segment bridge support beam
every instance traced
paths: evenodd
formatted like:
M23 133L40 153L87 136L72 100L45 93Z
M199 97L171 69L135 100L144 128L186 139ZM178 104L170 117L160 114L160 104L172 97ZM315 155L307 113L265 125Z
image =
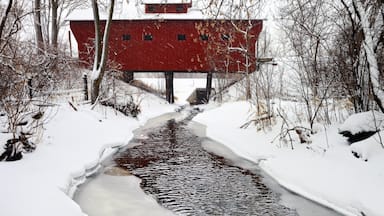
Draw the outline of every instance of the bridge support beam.
M206 101L207 103L209 102L212 86L212 72L208 72L207 75L206 90Z
M123 80L124 82L129 83L134 80L134 72L132 71L127 71L123 72Z
M168 71L169 72L165 72L166 86L166 100L171 104L175 103L174 102L174 91L173 82L174 72Z

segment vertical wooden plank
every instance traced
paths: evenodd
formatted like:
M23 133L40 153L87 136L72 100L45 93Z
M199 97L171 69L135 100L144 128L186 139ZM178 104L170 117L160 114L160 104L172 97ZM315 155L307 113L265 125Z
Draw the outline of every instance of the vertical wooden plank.
M124 71L123 74L123 78L124 82L129 83L134 80L134 72L132 71Z
M72 59L72 40L71 33L72 32L68 31L68 38L69 42L70 56Z
M33 95L33 89L32 82L32 78L28 78L27 83L28 87L28 91L29 99L32 99Z
M166 101L169 102L169 83L168 72L164 72L165 79L166 93Z
M207 75L206 90L206 101L207 103L209 102L212 86L212 72L208 72Z
M169 72L165 72L166 86L166 100L171 104L175 103L174 102L174 95L173 82L174 72L168 71Z
M174 87L173 83L174 79L174 72L170 72L170 92L171 96L170 99L170 103L173 104L174 102Z
M85 72L83 75L83 88L84 96L84 100L87 101L89 100L88 93L88 80L87 75Z

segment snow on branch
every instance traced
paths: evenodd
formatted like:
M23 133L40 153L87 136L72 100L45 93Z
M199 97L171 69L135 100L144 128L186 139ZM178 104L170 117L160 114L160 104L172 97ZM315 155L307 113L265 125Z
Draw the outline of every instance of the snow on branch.
M371 27L368 13L365 9L363 3L359 0L353 0L353 8L350 8L351 11L355 12L360 21L362 28L364 36L363 48L366 55L366 59L368 64L368 68L373 92L376 97L376 101L382 112L384 112L384 106L383 108L384 100L384 92L380 84L379 79L380 74L379 67L375 50L375 43L374 28L382 22L382 18L376 18L372 29ZM381 16L382 14L380 12L375 16ZM380 11L384 10L382 5Z

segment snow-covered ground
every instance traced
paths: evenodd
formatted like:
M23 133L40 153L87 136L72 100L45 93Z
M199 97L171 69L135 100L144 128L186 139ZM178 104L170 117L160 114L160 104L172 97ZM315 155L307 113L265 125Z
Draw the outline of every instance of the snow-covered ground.
M332 208L346 215L383 215L384 207L381 201L381 197L384 192L384 150L381 146L377 135L350 146L344 137L338 134L339 125L328 126L313 136L311 144L299 144L297 137L293 151L289 145L280 143L278 139L272 142L280 132L281 122L277 123L271 130L263 131L257 131L255 127L250 127L246 129L239 129L250 117L252 112L249 103L241 101L227 103L212 109L212 107L194 118L194 121L207 126L207 136L225 145L239 155L256 162L272 177L283 186L295 192ZM358 150L370 154L367 162L353 156L351 150ZM342 126L348 128L357 121L352 121L346 126ZM380 132L382 138L384 133Z
M154 198L145 194L145 193L140 187L141 180L133 175L117 176L102 173L91 181L87 182L86 186L87 190L87 193L81 193L76 197L76 201L80 204L84 212L92 216L111 216L115 215L122 216L145 216L149 215L164 216L175 216L174 213L160 206Z
M349 145L344 137L338 134L339 125L319 127L317 134L311 137L312 144L294 144L294 150L287 144L280 143L278 139L272 142L280 130L281 122L277 122L276 126L266 131L258 131L252 125L246 129L239 129L252 115L253 106L243 101L225 103L221 105L213 104L205 106L206 111L195 117L193 120L207 126L207 136L225 145L238 155L259 163L263 169L285 187L307 197L330 207L346 215L378 215L382 215L384 207L381 203L381 196L384 192L384 151L378 142L380 138L376 135L364 141ZM78 105L78 111L74 111L66 102L51 109L45 113L51 116L51 120L44 127L44 134L34 153L26 154L22 160L14 162L0 162L0 173L1 197L0 199L1 215L14 216L47 216L56 215L71 216L84 215L79 206L71 199L76 185L84 180L85 174L94 171L101 159L112 153L114 147L125 145L132 137L132 131L145 123L149 119L175 110L178 105L170 105L157 97L144 93L135 93L142 100L141 104L142 114L136 119L124 116L109 108L99 107L91 110L89 105ZM130 187L128 191L141 201L138 205L130 205L131 211L136 206L144 206L148 209L167 212L160 208L152 198L147 196L138 189L138 180L130 175L119 180L129 183ZM175 79L175 94L179 99L178 104L185 104L184 100L194 88L204 86L204 80L184 79ZM363 159L355 158L350 151L357 151L363 154ZM105 181L112 183L117 179L112 176L106 176ZM158 80L146 80L147 84L160 85ZM352 127L356 120L351 120L349 124L343 125L343 129ZM8 135L1 133L0 142L5 143ZM230 91L231 98L236 97L236 91ZM282 106L292 106L287 103L282 102ZM384 137L383 131L379 134Z
M78 112L71 108L67 102L46 111L46 116L50 115L50 120L44 127L44 132L35 152L24 155L23 160L12 162L0 162L0 171L1 175L0 182L1 187L0 206L0 215L9 216L79 216L84 215L79 206L71 199L76 185L84 180L85 174L94 171L101 159L112 153L114 147L126 145L133 135L132 131L142 125L149 119L168 112L174 112L176 106L168 104L164 101L154 96L142 93L141 109L143 114L137 119L124 116L109 108L97 106L93 111L89 105L78 105ZM133 192L138 190L137 179L130 178ZM0 143L4 144L9 135L0 133ZM146 199L144 193L136 193L137 196ZM153 201L150 205L158 205Z

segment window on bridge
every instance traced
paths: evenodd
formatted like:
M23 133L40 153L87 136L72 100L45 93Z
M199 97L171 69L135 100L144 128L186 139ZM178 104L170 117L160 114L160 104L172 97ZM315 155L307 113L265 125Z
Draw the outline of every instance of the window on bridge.
M185 10L183 5L177 5L176 8L176 12L184 12L184 10Z
M208 35L202 34L201 33L200 38L202 41L208 41Z
M145 34L143 38L145 41L152 41L153 40L153 36L150 34Z
M155 6L151 5L148 5L147 8L148 12L155 12L156 9Z
M178 38L179 41L183 41L186 40L186 35L184 34L178 34L177 38Z
M125 34L123 35L122 36L122 40L125 41L131 40L131 35L129 34Z

